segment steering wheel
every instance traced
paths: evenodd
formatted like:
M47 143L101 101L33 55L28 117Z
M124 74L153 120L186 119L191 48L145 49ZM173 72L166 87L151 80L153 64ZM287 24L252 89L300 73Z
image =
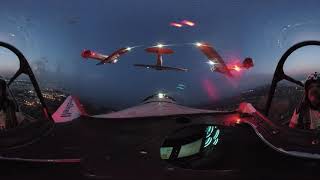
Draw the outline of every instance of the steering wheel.
M320 46L320 41L304 41L299 43L298 43L289 48L283 55L279 61L276 68L273 78L272 83L270 88L266 105L265 110L265 115L267 116L269 112L272 101L274 96L275 90L277 86L278 83L283 80L287 80L288 81L296 84L302 87L304 87L304 85L302 82L295 79L285 74L283 68L284 64L289 56L296 50L305 46L314 45Z
M0 47L3 47L10 50L11 51L18 57L20 63L19 68L12 78L10 80L8 83L8 86L10 86L13 81L22 74L24 74L28 76L31 81L37 95L39 99L42 106L42 109L44 114L47 119L48 120L53 122L53 120L50 113L49 112L44 100L43 96L40 89L33 72L28 62L24 56L18 49L11 45L7 43L3 42L0 41Z

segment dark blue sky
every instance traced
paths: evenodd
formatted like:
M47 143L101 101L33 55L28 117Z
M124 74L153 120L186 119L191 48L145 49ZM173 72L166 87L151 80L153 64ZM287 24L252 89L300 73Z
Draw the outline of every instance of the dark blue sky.
M0 7L0 40L9 42L21 49L30 60L39 80L46 82L54 82L71 90L72 93L86 99L114 107L126 107L140 102L143 98L160 90L165 91L174 96L182 102L188 104L206 103L215 100L219 97L227 96L258 85L266 83L267 75L272 74L279 58L286 49L295 43L303 40L320 39L320 1L254 1L242 0L236 1L192 0L184 1L160 0L104 0L86 1L82 0L72 1L22 1L2 0ZM97 66L91 61L84 61L79 54L84 49L91 49L108 54L118 48L138 45L151 46L158 42L169 44L179 44L171 47L177 52L165 58L165 65L184 67L191 69L188 73L174 72L162 72L146 70L133 67L134 63L154 63L154 57L144 52L143 48L136 48L130 53L122 57L118 64L101 66ZM248 56L252 57L255 61L256 66L233 83L228 82L222 75L210 72L205 58L196 48L183 44L197 41L205 41L214 45L226 61L238 58L242 59ZM290 70L296 71L298 59L311 59L316 63L318 48L299 52L293 57L292 63L288 66ZM1 65L0 70L5 71L16 65L13 61L13 57L6 52L0 50ZM187 19L196 22L196 26L191 28L176 28L169 26L169 22L182 20ZM204 86L209 83L217 97L209 97L208 93ZM180 91L175 88L179 83L183 83L186 87L184 91Z

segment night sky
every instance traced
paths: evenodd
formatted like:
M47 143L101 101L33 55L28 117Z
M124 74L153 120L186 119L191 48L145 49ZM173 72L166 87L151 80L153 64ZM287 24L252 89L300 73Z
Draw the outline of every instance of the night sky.
M2 0L0 6L0 41L5 41L11 43L20 49L29 60L36 75L43 85L47 83L54 83L58 86L69 89L71 93L87 100L116 108L124 108L138 103L147 96L160 91L168 93L184 104L191 105L197 105L203 103L213 103L219 99L238 93L246 89L269 83L277 62L286 49L298 42L305 40L320 40L320 1L292 1L288 0L274 1L223 0L219 1L209 0L107 0L48 1L38 0L22 1ZM202 41L211 43L227 61L242 60L246 57L253 57L256 66L231 82L222 75L210 72L205 56L196 48L187 44ZM177 53L164 57L164 65L189 68L190 72L165 72L148 70L134 67L135 63L144 63L151 64L155 63L155 56L145 53L144 48L158 43L175 44L171 48ZM315 71L319 65L320 47L308 47L298 51L291 57L286 70L294 75ZM143 47L133 49L130 53L123 56L117 64L100 66L95 66L96 62L84 60L80 55L82 49L89 49L108 54L120 47L143 45ZM0 49L0 71L4 73L13 72L18 65L13 55L2 49ZM169 22L185 20L195 21L196 26L179 28L169 26ZM177 89L178 84L185 84L185 90Z

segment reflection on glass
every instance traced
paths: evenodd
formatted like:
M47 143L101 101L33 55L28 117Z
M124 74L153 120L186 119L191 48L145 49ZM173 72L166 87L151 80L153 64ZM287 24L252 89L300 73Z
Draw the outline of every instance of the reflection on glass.
M200 140L194 141L194 142L183 145L181 145L179 153L177 157L178 158L188 157L196 154L200 152L201 145L202 143L202 139L198 139Z
M284 125L288 125L294 111L299 105L300 104L303 97L304 92L304 88L293 84L288 82L283 81L278 84L278 85L275 91L275 92L272 103L270 107L270 111L268 117L272 121L280 123Z
M297 85L291 82L284 80L277 84L277 86L270 109L269 116L270 119L276 122L279 122L285 126L289 126L289 123L294 116L294 113L296 109L300 112L303 112L309 108L308 102L305 97L305 88ZM283 69L286 74L294 79L303 83L305 83L309 76L316 71L320 70L316 67L319 67L319 50L320 50L318 46L308 46L297 50L292 53L288 58L284 65ZM304 113L298 113L304 118ZM296 127L292 122L290 127Z
M173 149L173 147L161 147L160 150L161 159L169 159Z

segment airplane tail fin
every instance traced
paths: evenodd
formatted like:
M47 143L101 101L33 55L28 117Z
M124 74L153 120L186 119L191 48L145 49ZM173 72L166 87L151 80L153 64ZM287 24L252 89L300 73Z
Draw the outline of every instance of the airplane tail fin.
M88 116L88 115L81 104L78 98L73 96L68 96L64 102L62 104L56 111L52 116L53 120L57 123L66 122L71 121L81 116Z
M100 61L100 62L95 65L103 65L104 63L104 61Z
M85 49L81 52L81 56L85 59L83 60L86 60L90 57L91 53L91 51L86 49Z
M243 67L247 69L252 68L254 65L252 58L248 57L246 58L245 58L242 64Z

